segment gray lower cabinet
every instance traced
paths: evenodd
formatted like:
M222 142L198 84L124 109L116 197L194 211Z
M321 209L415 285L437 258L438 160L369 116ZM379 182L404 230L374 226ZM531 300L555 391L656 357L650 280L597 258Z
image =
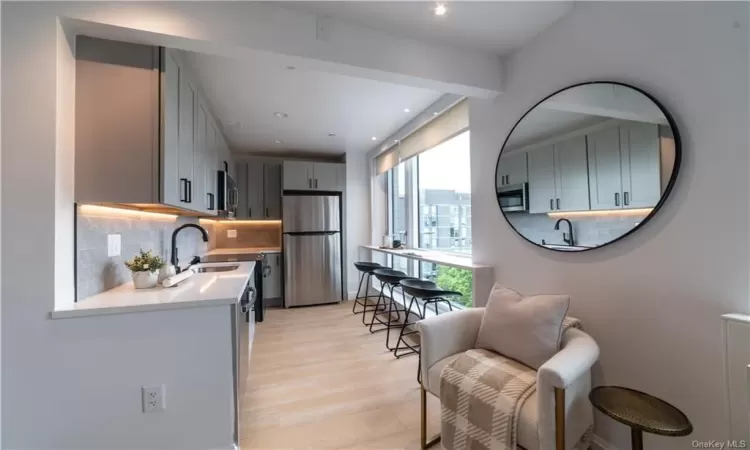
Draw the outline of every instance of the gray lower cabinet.
M77 203L130 204L141 209L164 210L164 205L208 216L215 214L216 175L218 154L217 142L221 133L213 126L215 122L175 50L153 46L78 36L76 42L76 136L75 199Z
M263 293L264 299L280 299L282 296L282 257L281 253L270 253L266 255L267 269L263 279ZM274 306L281 306L280 301L279 304Z

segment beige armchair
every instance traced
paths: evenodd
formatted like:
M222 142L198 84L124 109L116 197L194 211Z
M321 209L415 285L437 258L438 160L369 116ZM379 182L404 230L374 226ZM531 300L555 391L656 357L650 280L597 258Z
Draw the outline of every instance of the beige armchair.
M523 404L518 425L518 445L527 450L569 450L574 448L582 437L593 424L593 410L588 398L591 385L591 367L598 359L599 349L595 341L580 329L568 328L563 335L561 350L538 369L536 392ZM421 397L421 439L422 449L437 443L439 436L427 443L426 430L426 391L438 397L440 393L440 374L443 368L464 352L474 348L485 308L472 308L436 316L417 322L421 340L420 368L422 376Z

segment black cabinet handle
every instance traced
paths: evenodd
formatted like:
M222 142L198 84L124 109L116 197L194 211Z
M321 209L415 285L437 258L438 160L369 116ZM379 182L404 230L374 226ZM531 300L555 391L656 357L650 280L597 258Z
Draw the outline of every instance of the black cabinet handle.
M180 201L183 202L187 202L187 181L189 181L185 178L180 178Z
M187 199L188 197L187 203L192 203L192 182L191 180L187 180Z
M311 188L312 188L312 179L308 179L308 187Z
M629 192L624 192L624 196L623 201L624 199L624 205L627 206L629 205Z
M552 199L550 199L550 210L554 210L554 200Z
M560 200L558 197L556 200L556 209L560 210Z
M270 209L266 208L266 218L270 217L269 216L269 210Z
M249 206L248 209L248 218L252 218L252 210Z
M208 202L208 206L207 209L210 210L214 210L214 194L212 193L207 193Z
M616 193L614 194L615 198L615 206L620 206L619 197L619 193Z

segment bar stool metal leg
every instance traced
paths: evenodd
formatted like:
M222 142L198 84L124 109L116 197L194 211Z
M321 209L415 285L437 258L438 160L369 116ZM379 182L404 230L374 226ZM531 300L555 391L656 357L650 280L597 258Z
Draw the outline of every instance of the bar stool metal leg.
M370 333L374 333L378 331L382 331L382 329L377 330L373 330L373 326L376 320L376 316L378 315L378 310L380 309L381 301L384 297L383 292L385 283L381 282L381 287L379 296L369 324L369 329ZM380 322L380 320L377 321Z
M353 306L352 311L353 314L357 314L361 313L364 314L365 312L366 300L363 306L363 310L360 312L355 312L355 308L359 303L360 295L360 291L364 280L366 275L370 275L363 272L362 271L359 284L357 292L355 297ZM366 288L366 294L367 292L367 286Z
M406 317L402 325L398 340L394 351L394 355L397 359L406 356L414 354L419 354L419 345L413 346L406 341L405 337L414 334L418 334L417 330L406 331L408 327L412 327L416 325L416 323L410 323L409 318L412 307L415 303L416 297L412 296L410 303L405 314ZM418 318L423 319L424 317L419 310L419 306L417 302ZM399 350L405 350L405 348L410 349L404 353L399 354ZM420 380L419 373L418 374L418 381Z

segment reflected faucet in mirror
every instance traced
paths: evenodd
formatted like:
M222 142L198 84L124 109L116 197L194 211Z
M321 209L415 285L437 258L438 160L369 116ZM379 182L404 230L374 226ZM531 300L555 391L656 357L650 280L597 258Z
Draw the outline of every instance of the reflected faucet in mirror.
M557 231L559 230L559 226L561 222L566 222L568 226L568 233L563 232L563 241L570 246L574 246L575 244L572 225L570 221L566 218L558 219L554 226L554 230Z

